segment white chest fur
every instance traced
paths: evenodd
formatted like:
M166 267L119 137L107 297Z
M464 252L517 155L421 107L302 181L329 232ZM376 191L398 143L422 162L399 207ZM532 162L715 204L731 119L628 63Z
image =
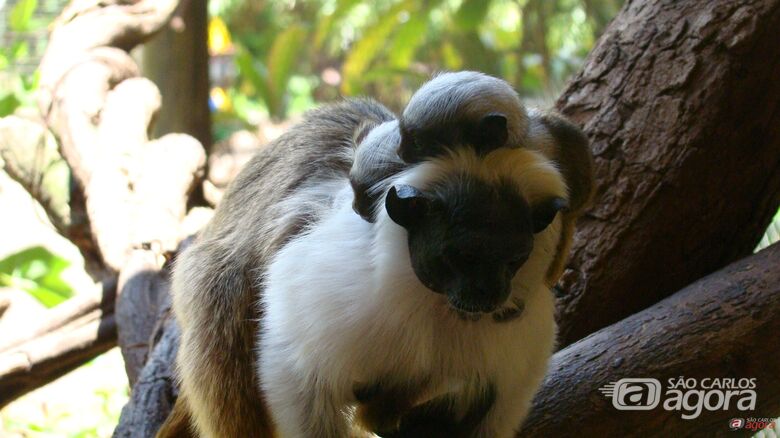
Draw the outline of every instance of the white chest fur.
M487 316L475 321L464 320L448 307L445 297L428 290L417 279L411 267L404 229L381 215L375 225L365 222L350 209L349 189L345 186L331 211L310 231L297 237L280 250L268 268L262 302L264 309L259 343L260 355L260 380L274 418L282 436L306 436L343 433L342 419L328 425L301 417L341 415L354 400L353 389L356 383L368 383L391 376L398 380L430 379L434 393L446 392L472 381L489 382L498 389L497 407L488 420L496 424L484 427L484 434L509 435L526 413L530 401L543 376L553 348L555 332L553 297L543 282L543 274L553 255L559 229L558 219L544 232L536 235L533 254L514 278L512 296L525 304L522 316L509 322L497 323Z

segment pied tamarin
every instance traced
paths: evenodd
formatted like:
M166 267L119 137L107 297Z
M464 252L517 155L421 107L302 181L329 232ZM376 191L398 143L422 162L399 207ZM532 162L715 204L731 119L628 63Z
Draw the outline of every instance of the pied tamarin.
M173 281L174 311L182 331L177 361L182 394L159 436L179 436L190 423L196 436L339 437L365 430L387 437L434 436L511 436L517 429L544 374L554 341L553 299L548 286L548 273L559 256L563 219L557 212L573 204L571 194L579 190L566 177L567 166L590 166L590 161L563 164L559 134L544 128L535 140L546 147L494 147L486 152L466 138L382 179L386 188L370 223L351 210L355 197L349 178L358 138L362 145L402 141L394 116L377 102L350 100L310 112L302 122L255 157L232 184L211 222L177 261ZM483 138L511 137L506 124L490 122ZM534 128L525 127L526 137L533 138Z
M479 72L463 71L439 73L414 93L399 119L389 122L398 124L398 135L360 144L356 151L349 179L355 195L353 209L367 221L373 221L379 199L387 189L387 180L412 163L436 156L454 147L470 147L477 155L484 155L499 147L526 148L540 152L556 163L568 186L568 204L562 212L563 228L557 256L548 273L548 284L553 285L561 275L568 255L576 221L590 203L594 186L591 154L587 140L581 130L556 112L525 108L515 90L505 81ZM360 130L363 136L369 129Z

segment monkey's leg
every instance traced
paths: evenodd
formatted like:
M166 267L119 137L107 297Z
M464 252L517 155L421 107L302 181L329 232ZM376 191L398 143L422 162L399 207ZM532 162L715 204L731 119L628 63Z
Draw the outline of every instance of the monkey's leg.
M268 438L272 436L273 429L262 399L254 368L256 357L254 349L257 326L256 293L245 276L243 267L237 263L226 263L222 266L214 266L212 260L218 259L210 253L216 246L197 244L185 252L174 273L173 298L174 310L181 329L181 335L177 358L177 368L181 391L185 397L192 424L200 437L207 438L240 437L245 438Z
M316 365L304 370L308 366L289 362L284 340L280 343L267 339L275 336L269 331L262 336L261 349L263 356L260 365L260 375L264 396L280 438L343 438L349 436L349 429L344 412L348 402L341 397L344 391L336 390L327 379L315 374L317 370Z
M193 432L190 420L189 409L186 403L186 397L182 394L180 394L174 405L173 409L163 424L158 431L155 438L198 438Z
M399 384L393 384L380 381L374 384L359 386L354 389L354 394L359 404L354 419L363 427L380 435L388 431L392 431L398 428L401 415L411 409L427 388L429 383L427 379L421 379Z
M495 387L494 402L486 413L472 436L480 438L509 438L515 436L529 410L538 382L524 376L520 379L513 373L507 373L503 378L499 378ZM543 370L534 370L533 374L538 377L539 382L543 377Z
M447 395L436 398L415 407L406 412L401 419L399 429L391 433L383 434L382 438L467 438L475 436L478 430L495 401L495 390L490 386L468 397L461 395Z

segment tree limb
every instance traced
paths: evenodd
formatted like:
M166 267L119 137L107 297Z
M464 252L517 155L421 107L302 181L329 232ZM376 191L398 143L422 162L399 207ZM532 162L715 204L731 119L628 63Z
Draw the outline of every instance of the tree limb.
M583 70L574 77L558 101L559 110L583 126L593 145L597 189L594 205L580 221L572 250L572 259L560 285L564 293L559 302L561 343L562 347L653 304L703 276L752 253L780 203L780 81L780 57L777 50L777 30L780 26L780 0L701 0L678 2L656 0L627 2L588 57Z
M534 407L520 435L529 437L546 436L568 437L595 436L642 437L650 431L656 436L719 436L732 434L727 425L730 418L775 417L780 410L780 371L780 344L776 340L780 325L780 244L776 244L758 253L737 262L698 281L657 304L595 333L555 354L545 381L534 402ZM623 378L657 378L666 389L668 379L681 377L690 378L756 378L758 398L755 411L739 411L735 398L727 410L703 410L696 420L682 420L680 411L667 411L661 406L649 411L621 411L614 408L611 400L598 392L600 387Z

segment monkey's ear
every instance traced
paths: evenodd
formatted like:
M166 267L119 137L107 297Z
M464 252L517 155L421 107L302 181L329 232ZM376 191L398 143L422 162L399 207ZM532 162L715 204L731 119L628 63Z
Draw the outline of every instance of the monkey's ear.
M508 134L507 119L505 115L500 113L490 113L481 119L474 133L472 141L480 153L486 154L495 149L505 146L508 138Z
M396 223L408 229L418 223L429 210L429 201L417 188L407 185L396 185L391 188L386 196L385 205L386 210L390 218Z
M554 219L557 213L560 211L568 209L569 204L566 199L558 197L552 197L541 202L533 206L532 209L533 233L538 233L547 228Z

